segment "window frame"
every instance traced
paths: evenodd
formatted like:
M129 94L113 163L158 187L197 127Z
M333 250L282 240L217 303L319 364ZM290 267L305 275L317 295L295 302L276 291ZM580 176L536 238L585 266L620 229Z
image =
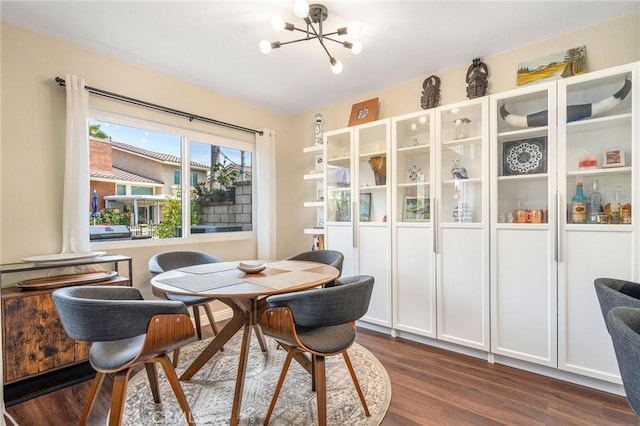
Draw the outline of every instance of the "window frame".
M252 166L255 171L256 157L256 142L249 142L198 130L190 129L177 125L162 123L149 118L141 118L90 107L88 118L142 129L146 130L173 134L181 137L181 180L180 188L182 194L190 193L190 179L184 180L182 176L190 176L190 142L206 143L251 152L252 158ZM252 230L214 233L192 234L187 227L181 237L157 239L124 240L108 241L95 241L89 243L92 250L113 249L123 249L141 247L172 245L242 240L257 240L256 227L257 210L256 205L256 177L254 172L251 179L252 189ZM183 197L182 204L182 223L189 223L190 197Z

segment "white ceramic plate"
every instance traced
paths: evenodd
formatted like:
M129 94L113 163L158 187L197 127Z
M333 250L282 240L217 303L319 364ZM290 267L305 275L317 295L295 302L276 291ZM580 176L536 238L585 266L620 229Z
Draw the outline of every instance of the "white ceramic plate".
M103 255L107 252L99 251L101 252L75 253L64 253L45 255L27 257L20 260L24 262L51 264L59 264L91 259Z
M239 262L238 269L246 273L258 273L265 269L266 267L266 262L262 261L257 261L255 262Z

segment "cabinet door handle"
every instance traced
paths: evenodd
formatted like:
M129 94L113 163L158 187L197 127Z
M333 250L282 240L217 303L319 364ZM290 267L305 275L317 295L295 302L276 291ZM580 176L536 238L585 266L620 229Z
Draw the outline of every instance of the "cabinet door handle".
M433 197L432 201L433 211L432 234L432 248L434 253L437 254L438 252L437 240L438 218L438 212L437 199Z
M353 248L357 248L357 224L356 220L357 214L356 216L357 206L357 202L353 200L352 205L352 212L351 210L352 216L352 246Z
M554 230L555 236L554 234L555 242L555 252L554 259L558 264L560 260L560 253L561 249L560 244L559 224L562 217L560 210L560 195L556 190L555 197L555 205L552 211L556 211L556 219L554 222Z

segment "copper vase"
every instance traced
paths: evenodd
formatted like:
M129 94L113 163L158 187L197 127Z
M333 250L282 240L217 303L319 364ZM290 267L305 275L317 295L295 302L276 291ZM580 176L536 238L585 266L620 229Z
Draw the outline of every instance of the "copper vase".
M376 185L386 185L386 157L382 156L375 156L370 158L368 162L373 172L375 180Z

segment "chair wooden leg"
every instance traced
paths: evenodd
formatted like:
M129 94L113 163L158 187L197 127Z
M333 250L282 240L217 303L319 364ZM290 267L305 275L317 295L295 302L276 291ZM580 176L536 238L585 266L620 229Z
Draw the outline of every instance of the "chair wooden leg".
M173 367L176 368L178 367L179 356L180 348L176 348L173 352L172 363L173 363Z
M311 367L312 385L311 389L313 393L314 392L316 391L316 386L315 367L315 359L316 355L312 354L311 355Z
M347 352L347 350L342 352L346 364L349 371L355 387L358 394L364 410L367 417L371 416L366 402L354 369Z
M325 361L325 357L321 356L315 356L315 366L316 394L318 410L318 426L326 426L327 422L326 391L326 380Z
M105 373L97 372L93 381L89 392L88 397L83 410L82 416L79 423L80 426L85 426L96 399L96 397L100 389L106 375Z
M201 340L202 338L201 322L198 305L196 305L192 306L193 309L196 328L197 336L198 340Z
M267 413L264 420L264 426L266 426L269 424L270 418L275 407L276 403L287 373L291 362L295 353L301 352L293 347L287 354L278 382Z
M195 425L194 419L183 390L181 386L177 375L170 361L168 356L165 354L154 359L154 361L158 362L163 368L175 395L189 425Z
M153 397L155 403L160 403L161 401L158 384L158 380L157 373L155 366L153 362L145 362L145 367L150 385Z
M112 394L111 407L109 415L109 426L120 426L124 409L126 397L126 391L131 370L130 368L125 370L114 373L114 378Z

